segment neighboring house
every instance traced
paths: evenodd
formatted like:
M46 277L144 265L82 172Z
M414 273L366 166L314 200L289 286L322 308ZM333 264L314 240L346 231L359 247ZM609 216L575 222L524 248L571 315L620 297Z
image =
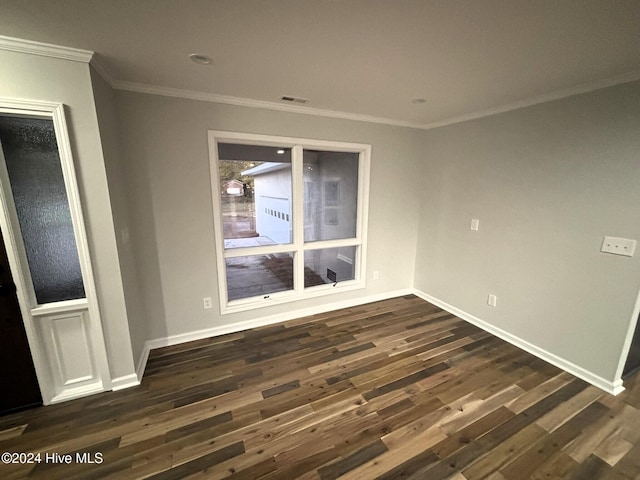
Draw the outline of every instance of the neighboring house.
M266 237L279 244L291 243L292 238L291 181L291 165L287 163L266 162L242 172L242 176L254 176L254 192L256 216L256 230L259 236Z
M245 192L244 187L244 183L238 180L233 179L228 181L223 182L223 192L228 195L233 195L237 196L244 195Z

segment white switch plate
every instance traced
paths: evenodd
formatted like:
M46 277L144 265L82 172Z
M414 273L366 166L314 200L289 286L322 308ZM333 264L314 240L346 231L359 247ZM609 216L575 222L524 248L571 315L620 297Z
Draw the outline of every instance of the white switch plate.
M496 307L497 302L497 298L496 295L492 294L489 294L487 300L488 305L493 306L491 307Z
M479 219L472 219L470 229L473 231L478 231L479 229Z
M601 252L609 253L619 255L632 257L634 253L636 245L636 240L614 237L609 237L605 236L603 242L601 249Z
M373 280L378 280L380 276L379 271L374 271L373 274Z
M211 297L204 297L203 300L203 308L206 309L211 309L212 307L212 301Z

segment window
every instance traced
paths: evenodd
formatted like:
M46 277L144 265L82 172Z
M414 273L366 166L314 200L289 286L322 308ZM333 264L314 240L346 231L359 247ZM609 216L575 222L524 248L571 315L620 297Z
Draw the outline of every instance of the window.
M226 132L210 131L210 159L220 298L222 314L364 287L365 240L370 150L369 145Z

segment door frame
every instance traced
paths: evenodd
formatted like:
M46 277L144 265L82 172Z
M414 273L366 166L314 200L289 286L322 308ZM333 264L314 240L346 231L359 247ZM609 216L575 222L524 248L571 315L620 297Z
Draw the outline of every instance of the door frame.
M619 379L620 383L624 382L623 374L633 341L636 328L640 326L640 292L638 292L632 313L632 316L629 323L626 336L623 345L620 359L619 360L618 365L614 379Z
M18 221L3 153L0 148L0 227L16 289L22 317L44 404L55 403L111 389L111 379L94 278L78 186L63 103L5 98L0 97L0 115L14 115L52 119L74 232L86 298L38 305L36 298ZM90 364L82 367L86 370L82 372L71 363L79 355L78 361L88 360Z

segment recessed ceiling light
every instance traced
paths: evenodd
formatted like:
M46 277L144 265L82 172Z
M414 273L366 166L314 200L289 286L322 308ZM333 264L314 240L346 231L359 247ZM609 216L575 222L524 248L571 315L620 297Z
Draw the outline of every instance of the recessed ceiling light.
M278 149L276 153L280 155L284 154L285 152L285 150L283 149Z
M193 53L189 55L190 60L194 62L195 63L202 65L208 65L212 63L212 62L211 58L205 55L196 53Z
M426 103L426 99L422 98L415 98L417 99L413 99L411 103L414 104L422 104Z

